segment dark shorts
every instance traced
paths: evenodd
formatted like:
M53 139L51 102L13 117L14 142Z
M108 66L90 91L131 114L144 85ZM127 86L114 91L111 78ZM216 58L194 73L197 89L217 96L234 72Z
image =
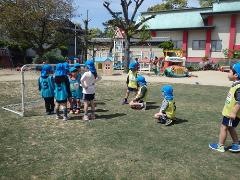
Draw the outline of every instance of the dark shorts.
M230 120L230 118L223 116L222 124L229 127L237 127L239 123L240 119L238 118L237 118L234 120Z
M139 89L133 88L128 87L128 91L133 92L137 92L138 90Z
M83 100L87 101L91 101L95 99L95 94L83 94Z

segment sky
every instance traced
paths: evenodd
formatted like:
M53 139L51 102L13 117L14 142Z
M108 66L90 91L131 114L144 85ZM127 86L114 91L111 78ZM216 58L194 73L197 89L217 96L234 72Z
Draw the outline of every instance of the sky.
M103 30L104 26L101 24L104 22L112 18L111 17L111 16L107 10L103 5L104 0L74 0L74 6L76 10L75 13L76 14L74 18L73 17L73 22L83 25L83 19L86 19L87 9L89 12L89 19L92 19L89 23L89 27L92 28L99 28ZM163 1L161 0L145 0L141 6L138 12L145 12L150 6L161 3ZM110 6L112 10L117 11L121 11L120 0L109 0L107 1L111 2ZM197 7L199 6L198 1L199 0L188 0L188 6L193 7ZM133 7L129 10L133 12ZM139 14L140 13L136 14L139 15Z

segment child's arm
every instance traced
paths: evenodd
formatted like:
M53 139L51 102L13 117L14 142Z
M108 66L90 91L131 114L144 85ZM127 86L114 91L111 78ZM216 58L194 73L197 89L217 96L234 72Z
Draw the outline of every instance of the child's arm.
M165 98L162 102L159 112L161 115L164 113L168 106L168 102Z
M233 108L229 118L233 120L235 119L237 114L240 109L240 88L238 88L235 93L234 96L234 97L237 102Z
M138 101L144 97L147 91L147 89L146 88L142 88L140 94L136 94L138 95L132 100L134 101Z
M86 80L86 71L82 76L80 82L81 80L81 84L83 88L87 89L87 86L85 82Z

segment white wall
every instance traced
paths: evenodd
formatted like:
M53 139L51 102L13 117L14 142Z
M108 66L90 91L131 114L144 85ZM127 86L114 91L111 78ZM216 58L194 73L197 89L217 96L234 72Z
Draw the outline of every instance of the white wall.
M236 43L234 44L239 45L240 45L240 13L237 17L236 24L236 33L237 31L236 38Z
M231 17L231 15L229 14L225 15L217 15L213 17L213 24L215 27L212 32L212 36L211 39L214 40L222 40L222 50L225 49L229 48L230 29ZM224 56L223 52L211 52L211 57L214 58L224 58Z
M193 40L206 40L206 30L189 30L188 35L188 57L204 57L205 55L205 50L193 50L192 47Z
M174 41L179 40L183 40L183 31L158 31L157 33L157 37L169 38L169 40L174 40L172 41L176 40Z

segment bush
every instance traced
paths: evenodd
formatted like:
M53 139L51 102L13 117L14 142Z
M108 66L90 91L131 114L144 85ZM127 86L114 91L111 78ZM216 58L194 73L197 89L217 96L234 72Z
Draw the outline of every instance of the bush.
M60 63L65 61L65 58L57 52L57 49L55 49L46 53L41 57L38 56L33 59L33 63L36 64L40 64L44 62L51 64L55 64Z

